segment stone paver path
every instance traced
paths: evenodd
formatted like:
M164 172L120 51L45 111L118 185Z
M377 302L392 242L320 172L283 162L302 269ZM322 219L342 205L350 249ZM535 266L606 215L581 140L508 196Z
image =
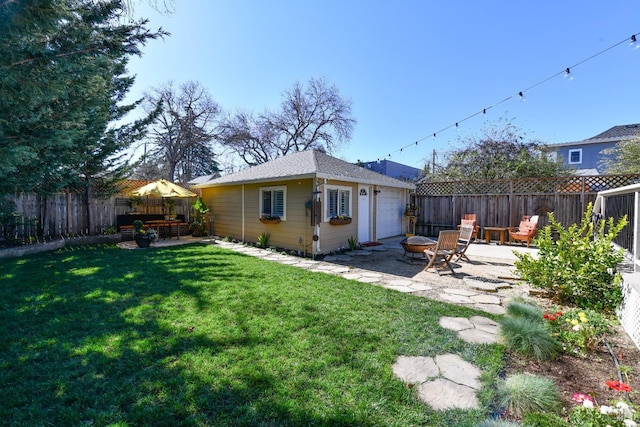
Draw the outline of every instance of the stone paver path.
M394 374L404 382L418 385L417 390L418 398L436 410L441 410L453 408L468 409L475 409L480 406L475 392L481 388L479 377L481 372L478 368L454 354L444 354L433 357L413 356L398 356L392 367ZM497 342L498 324L491 319L481 316L474 316L468 319L463 317L443 317L438 321L441 327L458 332L459 337L468 342L478 344L491 344Z

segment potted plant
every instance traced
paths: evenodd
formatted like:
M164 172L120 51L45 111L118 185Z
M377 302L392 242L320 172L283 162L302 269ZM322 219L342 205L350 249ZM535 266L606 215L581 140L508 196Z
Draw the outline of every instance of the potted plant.
M156 241L158 236L155 230L151 228L145 230L142 220L136 220L133 222L134 232L134 239L139 248L145 248L150 246L150 244Z
M413 217L417 216L418 211L418 207L416 205L412 204L406 204L405 210L404 213L405 216L413 216Z
M199 237L207 235L207 230L206 215L209 211L206 205L203 201L201 197L198 197L196 201L192 206L195 212L194 219L190 224L190 230L194 237Z

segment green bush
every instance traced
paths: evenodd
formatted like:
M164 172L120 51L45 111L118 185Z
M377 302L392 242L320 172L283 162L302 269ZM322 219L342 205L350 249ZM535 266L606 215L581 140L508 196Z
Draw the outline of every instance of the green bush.
M540 321L532 321L532 319L527 317L515 317L505 316L500 322L500 333L507 348L527 357L534 357L538 360L553 360L561 350L561 346L552 336L549 329Z
M527 427L571 427L572 425L557 415L553 414L545 413L535 412L527 414L523 417L523 425Z
M262 232L257 238L257 242L258 246L265 249L269 247L270 234L266 232Z
M558 303L609 312L614 311L623 300L620 285L620 276L614 268L623 260L623 251L615 249L611 243L627 224L626 215L616 223L613 218L601 221L596 231L599 237L593 240L594 227L591 217L593 209L590 203L580 224L574 224L566 228L556 221L552 213L549 214L550 224L539 231L534 243L540 248L536 258L527 253L515 253L518 259L515 263L517 275L532 285L549 291L554 301Z
M597 347L601 344L604 336L611 331L611 323L609 319L603 315L593 310L585 309L576 309L574 308L566 311L559 316L552 317L548 317L548 324L551 329L551 333L561 344L565 352L572 355L577 355L585 356L596 351Z
M502 397L502 405L509 413L517 417L520 417L527 413L536 412L555 413L561 408L561 403L559 391L555 383L551 379L533 375L520 373L507 377L499 386L499 391Z
M539 323L543 316L543 309L534 304L523 301L512 301L506 308L506 314L510 316L517 317L524 317L532 319L536 319L534 320Z

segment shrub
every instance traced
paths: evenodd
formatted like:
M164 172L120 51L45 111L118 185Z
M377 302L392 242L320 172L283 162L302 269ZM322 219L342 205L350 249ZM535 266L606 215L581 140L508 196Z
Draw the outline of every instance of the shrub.
M523 424L528 427L571 427L572 425L557 415L553 414L534 412L535 413L526 414L523 418Z
M574 224L566 228L556 221L552 213L549 214L550 224L539 231L534 243L540 248L536 258L527 253L515 253L518 259L515 263L516 273L519 277L535 286L548 290L554 300L558 303L603 311L614 311L622 301L622 295L620 287L620 275L615 270L616 265L623 260L623 251L615 249L612 245L613 240L627 224L626 215L616 223L613 218L601 221L596 231L599 237L594 239L594 226L591 218L593 209L590 203L580 224ZM554 230L557 235L557 240L553 235Z
M506 316L501 321L500 333L504 341L507 348L527 357L534 357L538 360L553 360L561 350L560 344L552 337L549 329L539 321L532 321L532 319L527 317L512 317Z
M262 232L257 238L257 244L262 248L268 248L269 244L270 236L270 234L266 232Z
M513 301L506 307L506 311L507 315L515 317L524 317L534 319L539 322L543 315L543 310L535 304L522 301Z
M551 380L547 378L521 373L507 377L499 386L499 391L502 397L502 403L504 408L511 414L515 416L520 417L528 413L535 412L556 413L560 407L560 395L556 384Z
M348 239L348 245L351 251L353 251L357 248L358 242L358 238L355 236L350 236Z
M603 336L610 332L611 326L610 321L603 315L593 310L585 309L571 309L564 312L561 317L551 321L551 317L548 317L552 334L560 343L566 353L573 355L578 354L584 356L595 351L597 346L601 343Z

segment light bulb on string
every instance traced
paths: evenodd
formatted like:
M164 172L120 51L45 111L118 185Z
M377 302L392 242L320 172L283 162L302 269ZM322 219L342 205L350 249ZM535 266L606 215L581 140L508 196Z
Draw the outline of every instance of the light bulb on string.
M519 97L520 101L524 103L525 101L526 103L526 99L522 91L520 91L518 95L519 95Z
M636 49L640 49L640 43L638 43L637 39L635 34L631 36L630 40L630 44L631 48Z
M569 81L573 80L573 74L571 72L570 68L566 68L564 76L564 78L568 80Z
M482 112L483 116L486 116L487 113L486 108L482 110L484 111Z

